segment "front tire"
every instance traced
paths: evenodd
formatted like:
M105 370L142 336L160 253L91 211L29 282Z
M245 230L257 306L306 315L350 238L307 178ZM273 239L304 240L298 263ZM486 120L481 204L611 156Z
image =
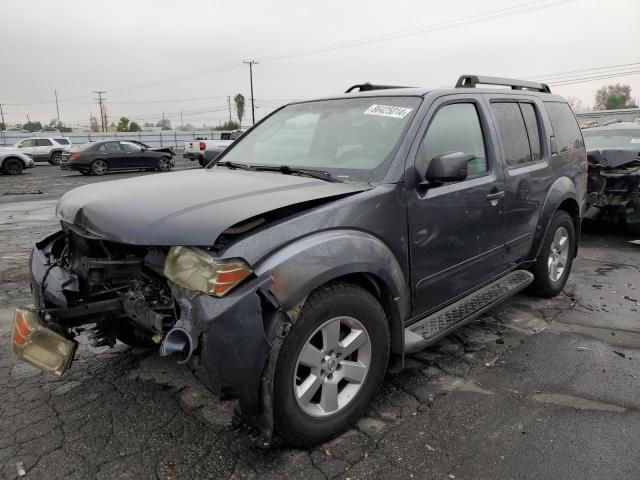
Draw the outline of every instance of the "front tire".
M49 163L52 165L59 165L61 161L62 156L62 152L54 152L53 154L52 152L50 159L49 158Z
M161 157L158 162L158 169L163 172L170 171L172 167L170 157Z
M390 342L389 326L384 311L375 297L361 287L345 283L335 283L320 288L309 296L295 324L285 340L277 361L274 380L274 414L276 431L286 440L292 444L303 447L309 447L328 440L347 430L364 414L384 377L388 361Z
M18 175L23 171L24 167L23 163L19 160L15 158L11 158L6 160L2 166L4 172L9 175Z
M573 220L567 212L559 210L555 213L545 237L537 260L532 270L534 277L534 282L530 288L531 293L543 297L552 297L561 292L565 285L571 270L575 249L575 229Z
M101 159L97 159L99 160L94 160L91 164L91 172L95 175L100 176L105 175L108 171L108 167L107 163L103 160Z

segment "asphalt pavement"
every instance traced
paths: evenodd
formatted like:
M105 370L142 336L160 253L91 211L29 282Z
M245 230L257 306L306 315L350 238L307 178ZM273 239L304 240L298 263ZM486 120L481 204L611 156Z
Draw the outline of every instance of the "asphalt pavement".
M355 427L337 439L310 450L293 449L279 443L267 451L254 449L250 433L230 428L232 402L215 399L189 372L171 359L121 345L96 349L83 343L71 369L60 379L17 362L10 348L11 308L30 303L26 259L33 243L58 228L54 215L55 202L65 191L76 186L147 173L120 173L101 178L84 176L41 164L17 177L0 176L0 478L154 479L211 478L399 479L416 478L456 479L533 478L640 479L640 250L621 229L591 224L582 239L578 258L564 293L547 301L521 294L430 348L408 358L403 372L390 372L366 416ZM177 169L198 167L191 162L178 158Z

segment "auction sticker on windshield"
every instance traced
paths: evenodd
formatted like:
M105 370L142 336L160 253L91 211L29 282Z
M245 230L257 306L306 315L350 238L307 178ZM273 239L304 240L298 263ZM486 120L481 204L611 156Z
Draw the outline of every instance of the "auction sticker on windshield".
M374 104L369 107L363 114L381 116L397 118L402 119L412 111L412 108L396 107L397 106L380 105Z

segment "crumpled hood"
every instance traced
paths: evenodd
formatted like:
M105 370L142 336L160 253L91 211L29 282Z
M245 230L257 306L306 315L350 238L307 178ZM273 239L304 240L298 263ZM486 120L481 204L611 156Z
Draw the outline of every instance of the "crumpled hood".
M367 190L367 186L326 182L321 180L278 173L229 170L219 168L168 173L90 184L69 191L59 201L56 212L60 220L76 225L94 235L111 241L139 245L175 245L210 246L224 230L246 219L280 208L308 201L341 196Z

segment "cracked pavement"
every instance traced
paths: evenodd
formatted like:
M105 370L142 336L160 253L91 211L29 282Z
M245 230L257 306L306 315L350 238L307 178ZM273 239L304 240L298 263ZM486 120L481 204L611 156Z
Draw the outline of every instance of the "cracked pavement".
M186 368L150 352L118 345L114 348L92 348L83 340L71 369L61 378L45 374L16 361L10 347L11 307L30 303L26 260L33 243L57 228L53 210L58 196L73 186L140 174L114 174L105 178L85 177L42 164L18 177L0 176L0 202L0 478L154 479L209 478L259 479L294 478L316 479L497 478L638 478L640 464L640 251L623 232L598 227L586 232L565 293L548 301L520 295L426 350L406 358L404 372L391 370L366 416L341 437L310 450L293 449L278 443L268 451L254 449L249 433L232 429L230 423L234 403L214 398ZM178 158L178 168L190 168L193 164ZM24 194L38 190L43 194Z

